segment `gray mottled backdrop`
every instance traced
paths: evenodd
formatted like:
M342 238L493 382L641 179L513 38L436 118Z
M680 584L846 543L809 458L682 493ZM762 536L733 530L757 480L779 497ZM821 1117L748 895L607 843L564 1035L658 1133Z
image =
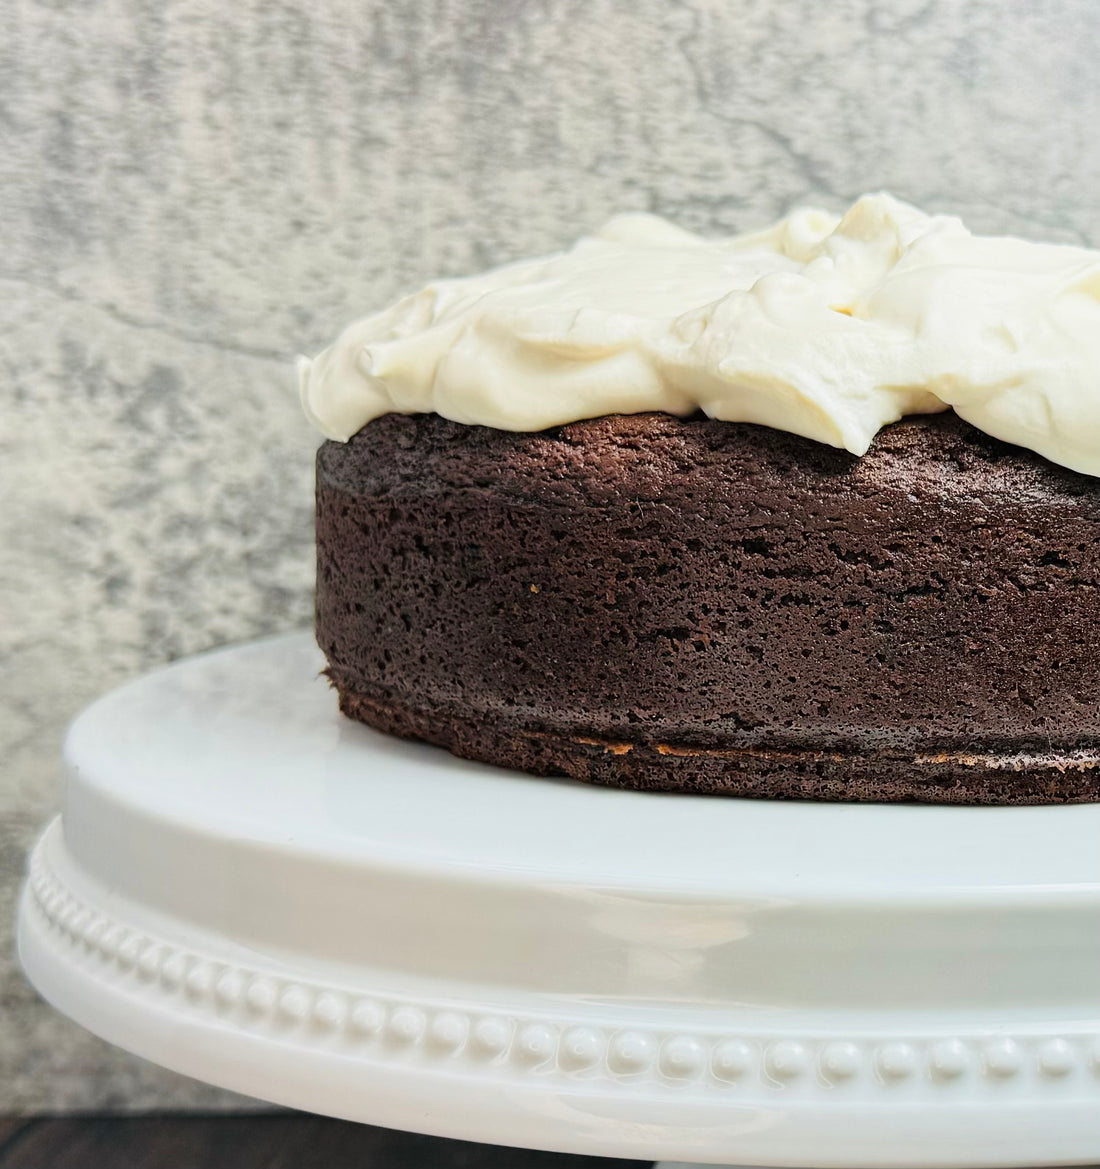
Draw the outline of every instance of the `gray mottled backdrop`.
M839 205L862 190L884 187L934 210L959 211L977 228L1100 243L1100 6L1093 0L530 0L344 0L318 5L305 0L0 0L0 607L0 923L9 922L26 848L59 799L55 758L63 723L100 690L180 654L309 622L311 578L310 434L299 418L288 362L296 350L316 350L344 320L437 273L458 273L557 246L619 209L653 209L696 229L724 231L758 225L802 199ZM0 948L0 1109L184 1106L225 1102L228 1098L143 1065L87 1036L42 1005L16 972L6 934Z

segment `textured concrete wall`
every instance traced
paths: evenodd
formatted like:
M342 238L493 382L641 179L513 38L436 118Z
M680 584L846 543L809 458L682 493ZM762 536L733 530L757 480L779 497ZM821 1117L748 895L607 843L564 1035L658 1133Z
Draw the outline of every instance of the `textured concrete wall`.
M959 211L976 227L1100 244L1096 192L1100 187L1100 6L1093 0L583 0L337 0L323 5L301 0L102 0L78 6L40 0L0 0L0 491L0 925L9 922L24 855L36 829L58 805L55 753L63 723L100 690L181 653L307 623L310 610L310 457L315 440L299 419L287 359L326 343L339 323L438 272L458 273L560 244L619 209L655 209L694 229L727 230L759 225L801 199L836 204L879 186L935 210ZM0 1109L209 1104L227 1099L109 1050L40 1004L10 963L11 943L0 935Z

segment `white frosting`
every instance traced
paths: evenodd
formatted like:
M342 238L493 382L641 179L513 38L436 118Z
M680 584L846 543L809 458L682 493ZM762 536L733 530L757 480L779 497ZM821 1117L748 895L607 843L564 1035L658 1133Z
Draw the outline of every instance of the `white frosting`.
M619 216L566 252L503 267L475 277L438 281L382 312L354 323L316 360L300 359L301 394L307 415L327 437L343 441L381 414L434 412L460 422L526 432L610 413L655 411L761 423L863 454L880 427L907 414L952 408L981 430L1087 474L1100 475L1100 251L972 235L956 217L929 216L884 194L859 199L842 218L802 208L765 231L726 239L703 239L650 215Z

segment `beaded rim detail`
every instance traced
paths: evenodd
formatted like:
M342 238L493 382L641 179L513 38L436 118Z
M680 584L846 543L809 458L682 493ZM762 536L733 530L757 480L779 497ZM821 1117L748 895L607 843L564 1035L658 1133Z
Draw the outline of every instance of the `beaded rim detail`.
M342 1041L376 1059L409 1057L511 1066L514 1070L573 1077L606 1078L628 1087L642 1081L675 1087L691 1080L729 1089L748 1082L773 1091L812 1090L833 1093L859 1082L895 1092L921 1084L940 1091L965 1082L985 1084L990 1090L1022 1078L1054 1088L1085 1077L1100 1089L1100 1030L1032 1031L1011 1036L999 1030L961 1034L850 1036L718 1031L702 1028L692 1032L550 1016L519 1015L444 1001L424 1002L287 977L225 961L128 927L83 902L49 870L41 847L32 855L25 896L56 944L98 967L100 974L170 998L191 1012L209 1012L244 1031L293 1031L318 1043Z

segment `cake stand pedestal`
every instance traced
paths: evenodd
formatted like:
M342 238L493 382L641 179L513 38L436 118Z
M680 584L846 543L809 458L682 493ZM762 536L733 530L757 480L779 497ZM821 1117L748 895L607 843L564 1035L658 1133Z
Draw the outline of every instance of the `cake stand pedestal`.
M67 740L65 811L37 845L21 906L18 943L26 972L45 997L94 1033L190 1076L285 1105L396 1128L502 1144L652 1160L799 1166L1049 1165L1100 1161L1100 806L999 809L804 804L638 794L518 775L382 736L340 717L309 636L298 635L201 656L135 682L98 701L74 723Z

